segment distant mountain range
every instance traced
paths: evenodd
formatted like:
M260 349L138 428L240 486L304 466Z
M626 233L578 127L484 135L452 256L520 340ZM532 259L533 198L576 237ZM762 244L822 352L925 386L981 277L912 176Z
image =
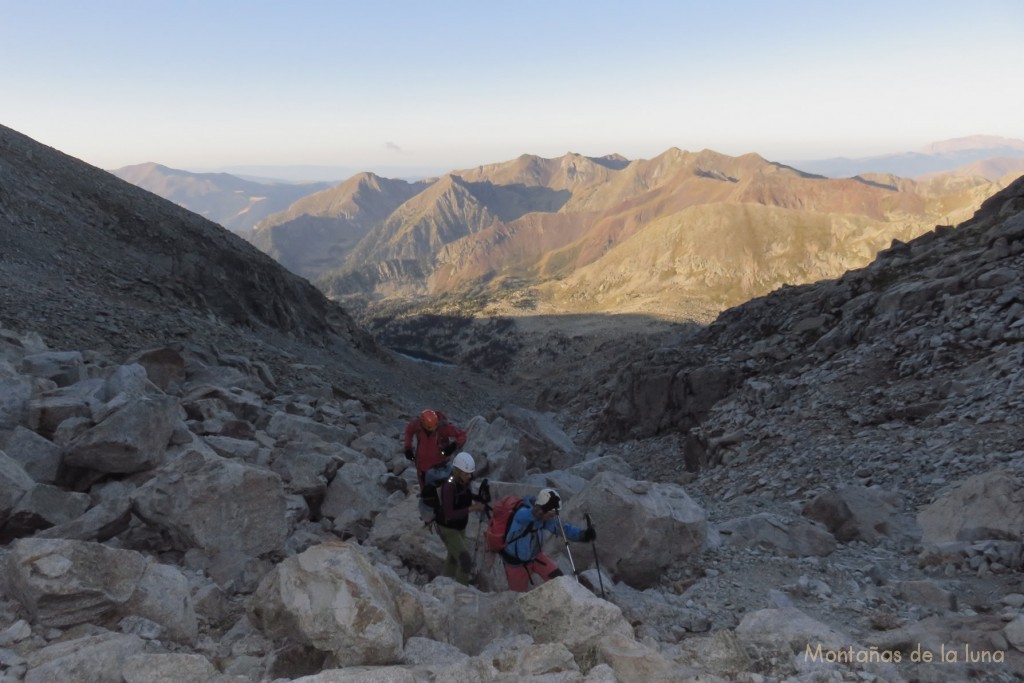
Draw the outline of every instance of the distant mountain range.
M287 210L299 199L365 173L346 166L246 166L226 168L216 172L193 172L170 168L154 163L145 163L112 170L113 174L239 233L245 234L264 218ZM827 177L851 177L865 173L886 173L910 178L941 172L975 175L994 180L1011 173L1024 173L1024 141L991 136L974 136L930 144L919 150L876 157L786 161L780 162L806 172ZM434 179L446 173L434 168L394 167L391 173L377 172L373 174L414 183L423 178Z
M631 161L617 156L593 158L570 154L553 160L527 155L514 160L450 173L405 200L393 192L391 213L363 234L354 235L345 223L337 223L338 232L310 250L343 256L339 243L357 241L334 268L315 272L312 262L283 264L310 277L328 294L356 303L402 298L481 295L490 300L506 297L536 301L559 312L681 311L693 301L701 311L720 310L782 286L829 278L864 265L895 239L906 241L940 224L953 224L970 216L980 203L1009 182L950 175L919 182L888 175L866 175L851 179L825 179L750 154L733 158L708 150L697 153L671 149L654 159ZM272 217L255 229L256 244L288 226ZM342 185L319 194L340 202Z
M540 306L559 312L687 311L698 318L783 286L830 278L864 265L894 240L906 241L940 224L953 224L970 216L982 201L1024 172L1024 161L1004 154L1023 142L980 137L934 144L920 154L950 163L996 149L1002 156L977 160L961 168L912 180L894 175L865 173L851 178L828 178L749 154L734 158L710 150L694 153L673 148L650 160L630 160L620 156L588 157L571 153L552 160L531 155L413 182L360 173L334 186L307 193L286 208L252 224L252 243L335 298L343 299L356 310L386 300L466 300L469 294L489 302L516 301L518 306ZM209 189L222 181L226 193L231 176L180 174ZM161 187L154 179L171 170L148 164L150 188Z
M412 182L423 179L443 175L451 167L435 166L419 166L375 165L371 168L365 168L349 166L325 165L242 165L240 166L228 166L211 169L204 168L190 169L197 173L225 173L257 182L274 183L284 182L298 184L317 182L328 182L333 185L359 173L368 172L387 177L406 180Z
M782 162L805 171L829 177L850 177L866 173L885 173L906 177L916 177L927 174L952 171L965 172L977 172L991 180L999 176L989 175L996 171L977 166L977 162L995 162L1010 170L1024 173L1024 141L994 136L971 136L930 144L918 150L864 158L848 158L842 157L819 160L796 160Z
M272 214L283 211L300 198L331 186L333 183L322 182L294 184L281 182L255 182L224 173L193 173L174 169L154 163L145 163L109 171L118 177L192 211L235 232L246 233L262 219Z

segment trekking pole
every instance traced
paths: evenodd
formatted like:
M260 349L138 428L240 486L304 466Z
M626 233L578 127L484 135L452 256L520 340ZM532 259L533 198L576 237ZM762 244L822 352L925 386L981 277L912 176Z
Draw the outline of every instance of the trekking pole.
M477 566L477 558L481 537L486 526L484 522L485 518L489 520L491 515L490 496L490 491L488 479L484 478L481 482L478 495L479 499L484 505L484 509L479 513L478 520L478 531L475 538L472 565L475 573Z
M596 549L596 544L595 540L591 540L592 547L594 555L595 567L598 575L601 594L602 599L607 599L603 585L603 581L598 560L598 555ZM588 530L593 528L591 517L589 513L585 513L585 517Z
M485 529L486 529L485 519L489 520L491 513L491 509L489 504L485 503L485 509L479 512L478 521L478 531L474 539L473 564L474 571L476 572L478 551L481 543L481 538Z
M580 582L579 576L573 559L564 527L559 516L555 515L558 523L569 559L574 576L579 584Z

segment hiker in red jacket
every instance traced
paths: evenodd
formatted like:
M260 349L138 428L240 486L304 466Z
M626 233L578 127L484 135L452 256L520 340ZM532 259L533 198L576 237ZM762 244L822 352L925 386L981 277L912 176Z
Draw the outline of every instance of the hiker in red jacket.
M446 462L455 452L463 447L467 439L466 433L448 421L443 412L427 409L409 423L404 432L404 452L407 459L415 462L421 497L425 491L425 474L427 470L436 465ZM414 450L413 443L414 437L416 442Z

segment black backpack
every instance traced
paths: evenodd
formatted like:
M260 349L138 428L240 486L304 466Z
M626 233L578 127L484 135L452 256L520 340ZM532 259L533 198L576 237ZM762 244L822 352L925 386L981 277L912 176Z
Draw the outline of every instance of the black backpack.
M450 478L454 469L452 463L449 461L429 468L424 474L424 488L421 494L420 514L425 524L429 524L441 518L440 486Z

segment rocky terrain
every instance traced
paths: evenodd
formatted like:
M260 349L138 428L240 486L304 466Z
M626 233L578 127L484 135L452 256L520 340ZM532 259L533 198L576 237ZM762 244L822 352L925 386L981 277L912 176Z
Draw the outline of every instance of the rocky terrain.
M707 327L664 324L648 331L643 316L611 334L607 324L562 331L533 326L500 383L460 368L406 360L379 347L340 308L226 231L5 128L0 133L0 530L4 571L0 601L0 674L5 680L416 681L1011 681L1024 679L1022 398L1024 180L989 200L971 221L887 248L870 266L830 281L783 289L725 312ZM499 492L529 492L553 484L568 498L562 517L578 524L589 513L599 533L595 545L548 546L568 575L518 596L505 590L499 563L478 549L476 581L466 588L437 575L444 555L439 539L417 520L414 478L397 447L404 422L424 404L443 408L471 434L467 447Z

